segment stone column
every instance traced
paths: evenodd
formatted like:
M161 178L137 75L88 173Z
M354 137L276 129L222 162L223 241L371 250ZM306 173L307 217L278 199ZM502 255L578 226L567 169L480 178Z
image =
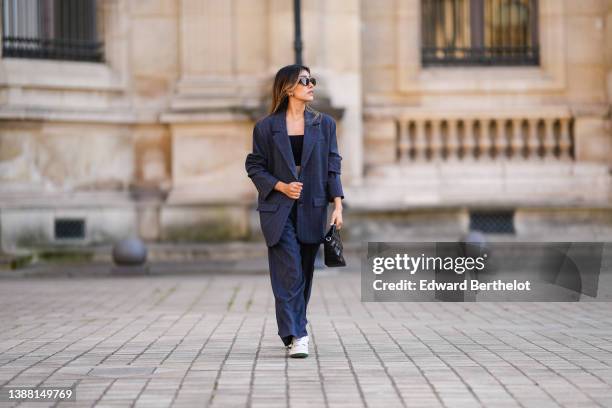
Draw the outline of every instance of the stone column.
M612 47L606 46L604 51L605 51L607 74L607 84L608 104L612 106ZM612 44L612 0L607 0L607 11L605 15L605 24L606 30L604 43L609 45Z
M336 0L327 2L303 2L303 25L304 63L312 69L312 75L321 79L321 89L331 100L332 107L344 109L344 114L338 124L337 135L340 153L343 157L342 166L342 180L345 185L357 185L361 183L364 165L363 148L361 66L361 25L360 4L359 0ZM294 40L291 32L289 44Z
M249 112L258 107L262 93L262 85L270 73L266 71L268 35L268 9L265 0L254 1L240 0L225 1L209 0L184 0L180 2L179 19L179 72L170 101L170 108L161 115L161 122L169 124L172 136L172 181L173 187L168 200L170 204L202 204L225 203L244 204L246 198L255 194L244 168L244 160L251 147L253 122Z
M598 162L612 164L612 140L609 127L609 118L610 102L609 93L605 86L609 77L606 68L609 64L605 57L610 55L609 44L606 40L606 20L610 11L610 2L601 2L587 3L570 1L565 3L567 8L567 45L568 89L567 96L575 118L574 130L576 154L576 161Z
M612 0L607 0L607 9L605 26L606 28L606 35L604 43L609 45L605 48L607 75L607 84L608 106L609 107L608 114L607 128L608 128L609 139L612 139L612 48L609 44L612 44ZM608 165L612 167L612 153L609 157Z

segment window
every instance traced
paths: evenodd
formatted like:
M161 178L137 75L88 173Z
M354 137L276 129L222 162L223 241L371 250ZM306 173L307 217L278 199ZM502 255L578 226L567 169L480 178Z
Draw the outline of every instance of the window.
M2 9L3 27L2 40L4 57L54 59L88 61L103 61L102 44L98 39L101 34L96 17L96 0L4 0Z
M442 65L539 65L539 58L537 19L537 0L422 0L422 62L423 66Z
M516 233L514 225L514 211L501 210L499 211L491 210L493 211L470 211L470 225L469 227L470 231L480 231L484 233L503 233L512 234Z
M54 224L54 235L55 239L85 239L85 220L77 218L56 218Z

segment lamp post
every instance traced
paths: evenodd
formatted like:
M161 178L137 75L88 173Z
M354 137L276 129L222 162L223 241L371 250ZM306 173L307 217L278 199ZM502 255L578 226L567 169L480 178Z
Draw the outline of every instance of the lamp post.
M302 65L302 50L301 27L301 0L294 0L294 40L295 62L297 64Z
M295 63L301 65L303 64L302 53L303 45L302 47L301 28L301 0L294 0L294 43L295 59ZM325 268L325 267L322 250L320 246L315 259L315 269L321 269ZM318 98L325 101L329 105L329 101L322 95ZM341 117L343 111L342 109L337 117ZM330 111L328 108L324 110ZM317 102L320 104L321 101ZM331 106L327 107L331 108Z

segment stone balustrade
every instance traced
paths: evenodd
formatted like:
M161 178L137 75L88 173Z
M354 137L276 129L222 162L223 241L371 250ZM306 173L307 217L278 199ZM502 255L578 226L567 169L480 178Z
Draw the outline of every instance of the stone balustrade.
M366 132L366 142L372 146L372 155L379 155L382 150L387 154L395 155L394 159L375 157L369 162L387 163L400 163L454 161L496 161L501 160L545 162L552 161L575 161L574 122L571 116L567 114L528 113L522 114L499 114L465 115L453 114L443 115L437 114L429 116L420 112L416 114L366 115L366 123L370 120L377 124L370 126L370 132ZM375 134L382 130L383 135ZM385 149L380 143L387 145Z
M525 160L573 160L572 118L556 117L534 118L491 118L475 119L396 119L397 137L396 149L398 162L412 161L465 160L475 159L480 160L510 159Z

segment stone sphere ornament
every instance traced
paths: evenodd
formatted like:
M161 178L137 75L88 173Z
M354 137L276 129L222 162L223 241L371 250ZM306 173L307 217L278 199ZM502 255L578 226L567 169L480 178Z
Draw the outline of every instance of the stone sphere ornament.
M142 240L138 238L127 238L116 243L113 248L113 259L116 265L140 265L146 262L147 250Z
M148 268L145 264L147 257L147 249L144 243L141 239L134 237L118 241L113 247L112 253L113 261L117 267L112 270L118 272L129 272L136 271L148 273Z
M465 234L461 238L460 243L463 245L464 255L467 256L477 257L480 256L489 249L489 243L485 235L481 231L477 230L472 230Z
M483 232L476 230L471 230L466 234L464 234L459 242L464 256L474 258L482 257L488 259L489 255L491 252L491 247L489 241ZM494 272L488 262L485 262L485 267L480 271L484 273L490 273ZM472 270L469 275L478 280L478 270Z

